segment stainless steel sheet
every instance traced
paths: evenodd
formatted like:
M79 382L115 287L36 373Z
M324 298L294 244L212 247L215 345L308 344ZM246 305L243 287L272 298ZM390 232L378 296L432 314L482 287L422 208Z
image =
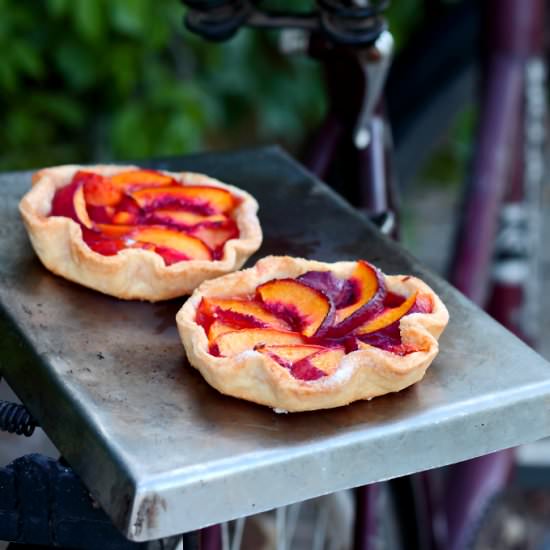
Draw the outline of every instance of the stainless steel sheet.
M358 214L279 150L270 148L240 153L191 157L157 163L158 167L201 170L253 192L259 200L266 240L259 254L285 253L332 261L362 257L375 262L389 273L414 273L423 277L438 291L450 309L451 322L441 341L441 352L422 383L400 393L330 411L277 415L268 409L217 394L187 364L173 321L183 299L157 304L118 301L73 284L46 272L33 253L17 213L17 201L30 185L30 173L1 175L0 234L0 366L5 377L120 529L133 540L146 540L170 535L337 490L439 466L550 435L550 365L438 278L427 272L399 246L379 236Z

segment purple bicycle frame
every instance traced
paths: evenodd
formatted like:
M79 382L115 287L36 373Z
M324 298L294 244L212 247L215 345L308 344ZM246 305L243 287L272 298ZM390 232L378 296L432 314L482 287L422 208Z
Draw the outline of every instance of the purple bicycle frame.
M485 308L497 320L516 334L524 336L518 322L518 310L522 302L526 280L493 278L491 272L502 204L521 206L525 196L525 106L528 83L526 79L528 63L544 56L544 41L543 32L545 5L543 0L492 0L485 3L486 30L480 117L475 155L464 207L464 215L453 261L450 279L453 284L474 301ZM457 550L466 547L472 536L472 526L494 496L506 485L513 471L514 451L506 450L449 467L445 503L448 537L446 548Z
M457 237L450 278L452 283L475 302L488 310L497 320L517 334L521 334L517 321L517 309L522 301L523 287L517 282L491 281L491 270L502 202L520 204L524 197L523 166L526 68L530 60L543 57L544 0L489 0L483 4L485 19L483 28L484 62L482 66L480 117L471 175L466 191L461 229ZM386 126L381 106L371 120L371 144L364 150L354 149L350 137L369 83L350 52L333 49L327 54L315 52L324 64L330 101L329 114L312 142L305 161L311 170L324 179L329 178L337 156L344 148L348 165L352 167L360 206L373 216L385 210L395 210L395 192L387 160L391 155L383 130ZM461 550L471 541L477 522L494 496L507 485L513 470L514 452L506 450L450 466L442 471L417 473L415 482L419 547L434 549ZM355 550L372 549L377 533L374 508L378 490L376 484L358 489L356 503ZM342 92L341 82L347 82L346 92Z

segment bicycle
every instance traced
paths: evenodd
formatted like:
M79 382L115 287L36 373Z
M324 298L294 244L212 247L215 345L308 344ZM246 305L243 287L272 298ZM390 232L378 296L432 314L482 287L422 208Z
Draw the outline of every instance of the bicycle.
M477 146L450 273L450 282L476 303L483 306L506 327L532 342L536 330L537 285L527 281L537 277L538 204L544 169L545 72L543 34L544 4L541 0L492 2L484 3L487 34L485 38L482 104ZM306 52L324 64L330 111L310 144L304 164L365 212L384 234L399 236L397 190L388 159L392 154L382 90L390 65L393 41L381 15L389 2L339 2L335 0L317 0L318 11L299 15L260 10L258 3L245 0L183 0L190 10L186 19L188 29L212 40L227 40L244 25L272 29L296 29L309 34L309 39L290 37L300 45L307 44ZM448 467L444 472L428 472L388 482L394 501L393 510L407 548L458 549L469 547L483 514L496 494L506 486L513 468L513 452L504 451ZM375 519L380 494L386 486L372 485L356 490L355 550L375 548L378 532ZM219 528L203 531L204 547L215 548L220 542ZM446 487L438 492L442 479ZM285 521L277 515L279 527ZM240 521L236 533L243 533ZM228 547L226 532L223 547Z

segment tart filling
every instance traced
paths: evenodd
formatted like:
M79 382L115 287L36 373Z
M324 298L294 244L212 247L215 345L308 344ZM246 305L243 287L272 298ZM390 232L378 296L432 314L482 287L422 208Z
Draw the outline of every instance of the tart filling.
M334 373L345 354L372 346L400 356L424 350L418 345L403 342L399 328L401 318L414 313L431 314L433 307L431 295L416 291L407 296L388 291L383 275L373 266L365 261L359 260L350 278L340 278L329 271L309 271L295 279L287 278L270 280L258 286L254 294L229 298L202 298L195 319L208 335L210 354L219 357L228 357L250 350L265 354L291 373L296 379L315 380Z
M230 239L239 238L239 230L231 214L241 201L229 191L218 187L180 184L171 176L157 171L137 169L120 172L109 177L89 171L80 170L75 173L70 183L55 192L49 216L62 216L70 218L81 225L84 242L94 251L105 256L111 256L126 248L139 248L153 251L162 257L166 265L189 260L216 260L223 257L225 243Z
M403 389L421 378L438 351L437 340L448 321L448 311L433 290L417 278L409 276L388 276L366 261L344 262L330 264L289 257L268 257L258 262L255 267L202 284L177 314L177 323L189 360L213 386L225 393L281 409L294 411L333 407Z
M43 169L33 175L33 187L21 200L19 208L33 247L44 266L54 273L85 286L119 298L157 301L189 294L202 282L238 269L261 246L262 234L257 215L258 204L250 194L202 174L186 172L179 173L141 169L135 166L98 165L90 167L69 165Z

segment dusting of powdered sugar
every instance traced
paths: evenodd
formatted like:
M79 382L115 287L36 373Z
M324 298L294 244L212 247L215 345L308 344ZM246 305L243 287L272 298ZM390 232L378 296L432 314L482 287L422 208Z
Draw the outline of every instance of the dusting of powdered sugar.
M354 363L350 361L346 361L346 358L343 358L340 366L334 373L327 377L319 380L319 383L326 387L343 384L350 379L355 369Z
M254 350L246 350L242 352L236 357L245 359L250 358L257 358L262 355L258 352Z

